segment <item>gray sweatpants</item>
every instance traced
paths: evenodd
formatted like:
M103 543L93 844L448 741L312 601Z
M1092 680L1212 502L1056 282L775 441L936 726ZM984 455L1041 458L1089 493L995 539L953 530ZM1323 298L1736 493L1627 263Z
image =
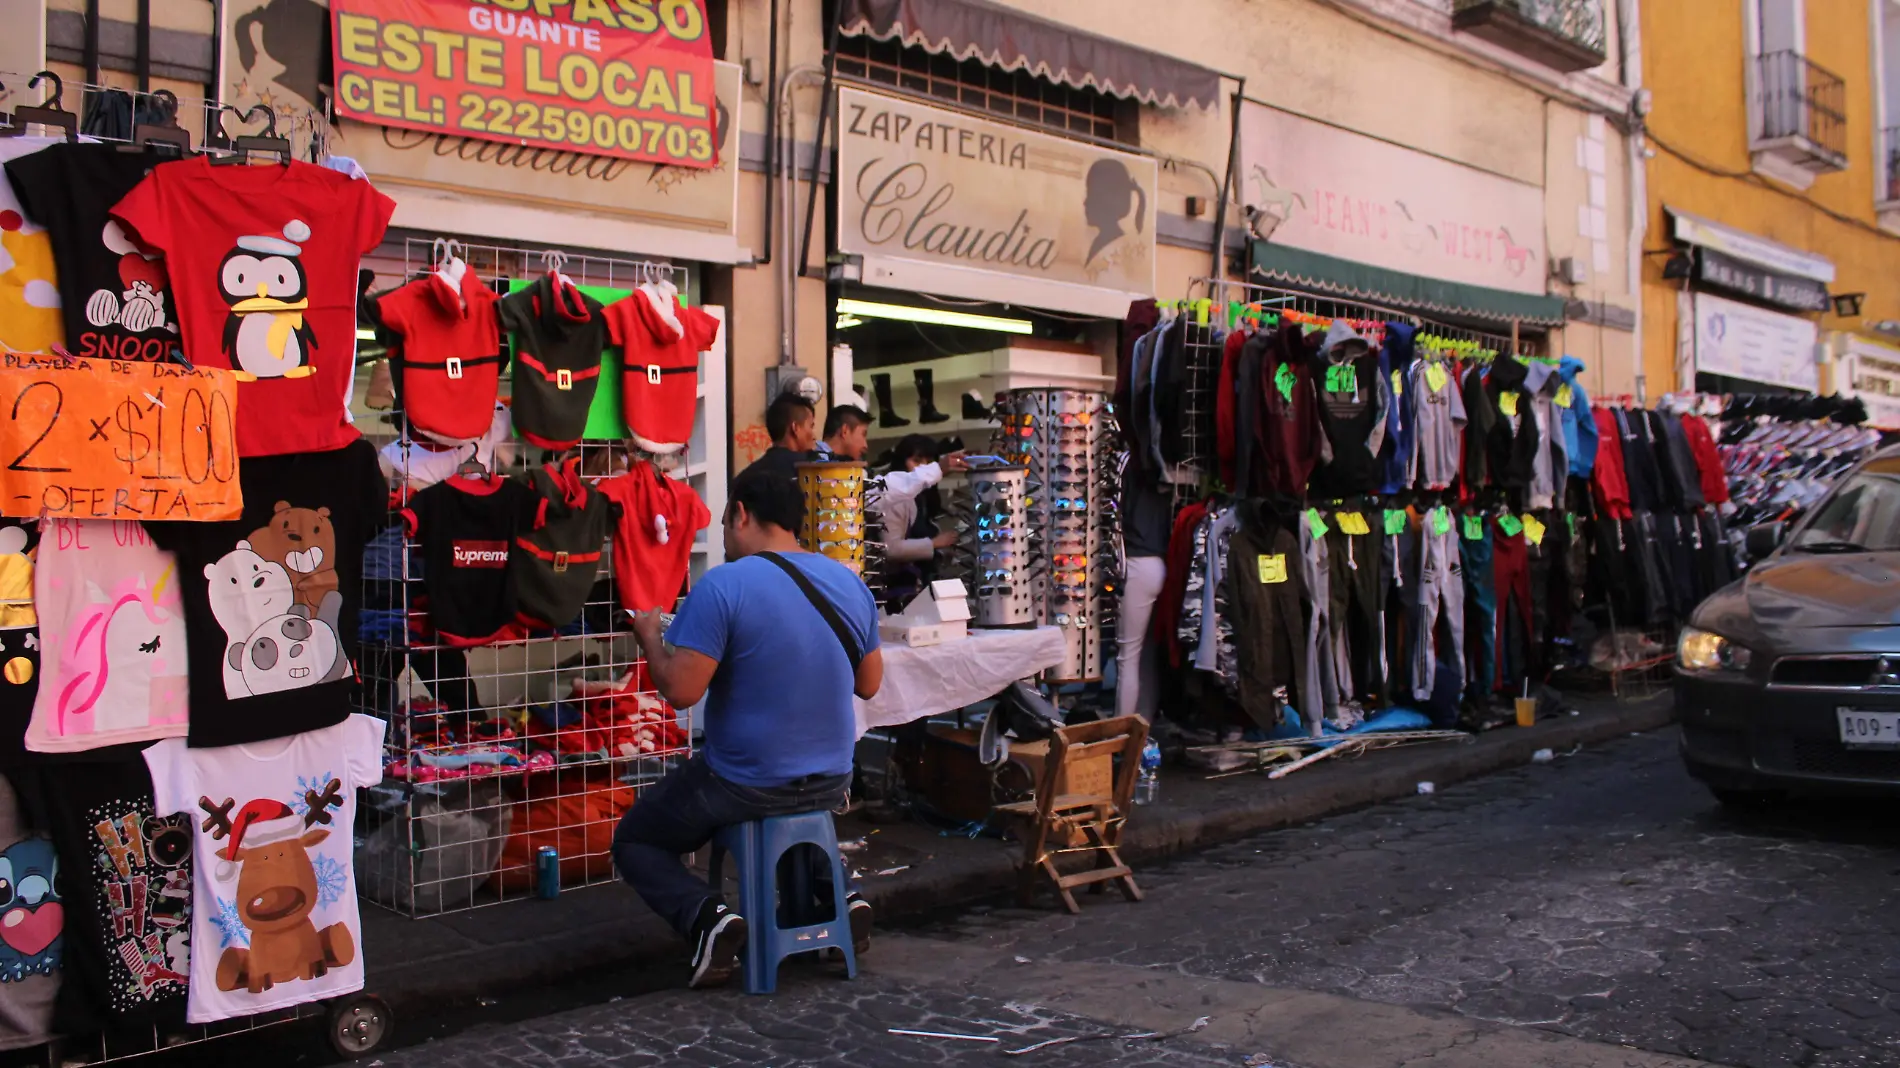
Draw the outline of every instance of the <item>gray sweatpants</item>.
M1414 662L1414 698L1428 700L1433 692L1437 656L1434 650L1436 625L1441 612L1451 634L1453 646L1448 662L1463 665L1464 595L1456 523L1442 534L1435 531L1429 513L1419 535L1420 564L1417 594L1419 607L1416 617L1417 630L1413 636Z
M1320 736L1322 720L1336 717L1340 692L1331 645L1332 625L1328 547L1324 539L1315 538L1303 514L1298 521L1302 575L1311 609L1304 659L1305 680L1301 685L1299 712L1312 737Z

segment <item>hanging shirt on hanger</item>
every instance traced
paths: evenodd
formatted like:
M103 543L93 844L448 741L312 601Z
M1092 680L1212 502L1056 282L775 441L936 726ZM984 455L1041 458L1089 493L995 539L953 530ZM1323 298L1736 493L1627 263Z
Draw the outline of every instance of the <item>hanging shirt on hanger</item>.
M1376 456L1385 435L1378 374L1378 361L1370 342L1357 333L1346 320L1337 320L1329 330L1321 350L1312 357L1309 368L1319 401L1317 409L1333 458L1313 472L1309 494L1317 498L1342 499L1374 492L1379 472Z
M534 506L533 519L516 534L512 549L512 569L522 622L532 626L565 627L581 615L599 572L600 560L612 521L613 503L581 478L579 457L570 457L564 463L544 465L527 472L527 484Z
M472 459L491 472L506 467L513 459L516 447L509 410L506 405L497 404L492 409L492 416L485 433L476 440L455 445L440 444L429 439L401 437L384 446L379 452L383 472L393 487L416 491L452 476L462 464Z
M627 611L673 610L687 579L694 540L711 523L710 511L688 483L662 475L648 463L636 463L627 474L596 483L594 488L617 506L617 526L612 542L614 576L621 607Z
M669 282L644 285L603 310L613 343L623 349L622 395L627 426L634 445L648 453L667 454L682 450L690 439L695 415L700 354L713 348L720 329L720 321L701 309L688 307L679 301L676 287Z
M1383 325L1384 343L1378 353L1381 380L1386 389L1385 436L1378 451L1380 467L1378 492L1389 495L1401 492L1408 486L1407 472L1414 460L1415 436L1412 397L1406 393L1406 375L1414 359L1414 340L1418 328L1406 323L1389 322Z
M177 555L183 592L190 670L189 740L193 746L219 746L281 737L337 724L349 716L363 549L385 522L388 492L371 444L360 439L341 450L245 459L239 470L245 505L241 519L222 522L147 522L153 542Z
M514 336L512 409L515 427L524 439L542 447L563 452L581 440L598 384L602 354L611 339L600 303L551 272L501 301L501 325Z
M188 813L196 842L187 1022L203 1023L264 1012L353 992L363 987L363 944L353 869L353 828L358 789L381 781L385 721L355 714L334 725L276 740L204 749L170 738L145 751L159 813Z
M501 639L516 621L518 600L511 563L516 535L534 523L538 498L522 483L496 475L477 477L454 475L418 493L403 514L409 536L419 541L430 620L437 634L452 646L483 645Z
M1320 428L1319 402L1310 370L1315 348L1298 325L1286 324L1278 332L1261 365L1261 419L1256 431L1262 459L1261 486L1272 493L1297 500L1305 498L1308 480L1316 466L1332 460L1332 450Z
M149 146L132 152L124 145L63 142L6 163L7 176L28 217L48 228L57 268L67 350L77 357L162 362L180 341L177 310L171 298L165 260L155 252L140 248L108 212L157 166L177 156Z
M489 427L497 395L501 356L496 294L462 260L458 259L377 299L378 313L384 325L400 336L391 356L400 407L411 424L434 437L456 440L479 438Z
M367 183L312 164L213 166L207 157L162 164L111 210L139 242L165 254L187 357L194 365L231 369L238 374L237 443L241 457L335 450L359 437L347 416L347 393L354 369L358 266L362 256L380 244L395 203Z
M1431 491L1445 490L1458 478L1462 434L1467 422L1466 410L1454 369L1447 363L1425 357L1414 364L1406 378L1406 390L1412 395L1413 421L1416 431L1416 446L1412 471L1407 478L1408 485Z
M10 773L26 765L25 733L36 701L40 672L40 640L34 599L35 567L40 526L36 520L0 519L0 773Z
M15 352L51 354L54 345L64 345L65 337L54 249L49 231L26 214L10 183L0 182L0 261L10 264L0 275L0 345ZM50 147L67 143L63 138L25 136L0 138L0 163L10 164Z

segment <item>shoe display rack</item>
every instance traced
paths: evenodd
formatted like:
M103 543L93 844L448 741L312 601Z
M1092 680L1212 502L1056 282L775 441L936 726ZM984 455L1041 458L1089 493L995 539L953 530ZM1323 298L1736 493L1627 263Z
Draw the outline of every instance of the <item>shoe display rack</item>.
M993 440L993 451L1012 464L1025 468L1025 512L1032 556L1030 589L1037 622L1063 629L1069 650L1064 662L1044 675L1049 682L1093 682L1102 679L1107 628L1102 613L1110 598L1104 595L1113 573L1111 540L1103 534L1107 499L1099 485L1107 470L1106 397L1091 391L1030 388L999 394L997 412L1001 425Z

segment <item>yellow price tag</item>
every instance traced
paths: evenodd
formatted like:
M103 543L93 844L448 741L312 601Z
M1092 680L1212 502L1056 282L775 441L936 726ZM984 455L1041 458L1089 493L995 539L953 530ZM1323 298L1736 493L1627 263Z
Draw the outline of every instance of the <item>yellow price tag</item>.
M1363 514L1356 512L1349 513L1338 513L1336 517L1338 528L1343 532L1349 535L1365 535L1370 533L1370 528Z
M1501 413L1510 417L1516 417L1518 413L1518 394L1514 391L1506 391L1500 394L1498 401Z
M1572 407L1574 399L1573 388L1567 384L1562 384L1557 390L1555 396L1555 404L1559 407L1567 409Z
M1534 516L1526 513L1522 518L1523 530L1526 540L1533 546L1540 545L1546 532L1546 526Z
M1260 554L1257 558L1259 581L1263 584L1278 584L1288 581L1287 560L1285 554Z
M1404 384L1403 386L1404 375L1402 370L1393 370L1391 373L1391 380L1392 392L1394 397L1401 397L1404 392Z
M1428 363L1425 369L1426 378L1430 389L1434 392L1442 391L1448 381L1448 373L1441 365Z

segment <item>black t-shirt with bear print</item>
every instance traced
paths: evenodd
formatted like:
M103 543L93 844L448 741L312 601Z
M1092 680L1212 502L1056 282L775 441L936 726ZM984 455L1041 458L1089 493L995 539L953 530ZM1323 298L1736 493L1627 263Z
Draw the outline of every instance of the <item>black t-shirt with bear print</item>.
M177 555L186 615L190 679L189 744L194 747L221 746L283 737L341 723L350 713L363 548L386 521L388 491L372 445L361 439L339 450L245 458L239 470L245 508L240 521L146 523L154 542Z

